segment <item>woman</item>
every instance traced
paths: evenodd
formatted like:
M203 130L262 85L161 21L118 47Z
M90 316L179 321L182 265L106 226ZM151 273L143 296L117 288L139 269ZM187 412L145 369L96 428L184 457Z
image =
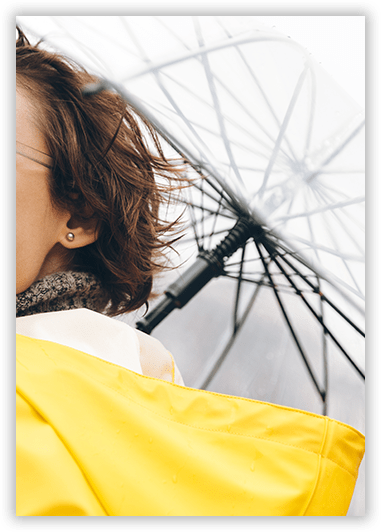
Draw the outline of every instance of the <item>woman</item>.
M158 258L168 244L160 241L160 236L171 228L159 219L159 208L164 199L154 177L154 173L174 180L178 174L160 153L156 157L148 151L136 119L117 94L108 92L88 99L81 95L82 88L95 79L82 71L76 70L66 61L30 45L22 33L17 43L16 149L17 153L17 271L16 276L17 316L29 316L47 312L86 308L112 316L137 309L146 302L151 292L153 275L160 269ZM137 331L140 341L140 361L144 374L171 380L174 363L166 350L148 336ZM84 312L69 316L54 315L56 336L65 321L65 340L69 342L66 320L73 319L78 329L78 320L83 320L81 335L88 329L93 329L92 320L100 321L99 314ZM40 328L42 319L19 321L17 330L31 333L36 323ZM116 328L115 321L104 318L100 326ZM174 381L182 382L177 367Z
M142 307L151 294L153 277L159 270L166 244L161 237L174 227L160 220L160 208L177 184L180 173L166 160L149 125L131 111L117 94L109 91L87 98L82 91L94 78L61 57L33 46L20 31L16 49L17 83L17 335L17 515L346 515L363 453L363 436L353 429L334 420L288 408L186 388L170 354L159 342L110 317ZM141 126L151 138L156 154L148 150Z

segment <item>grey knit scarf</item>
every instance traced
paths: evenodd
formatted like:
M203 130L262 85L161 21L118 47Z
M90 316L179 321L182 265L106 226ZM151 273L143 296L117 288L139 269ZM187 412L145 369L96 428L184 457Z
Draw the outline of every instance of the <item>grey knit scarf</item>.
M49 312L79 308L85 308L97 311L103 311L107 305L109 299L99 280L93 274L82 272L62 272L49 275L35 282L26 290L16 296L16 317L40 313Z

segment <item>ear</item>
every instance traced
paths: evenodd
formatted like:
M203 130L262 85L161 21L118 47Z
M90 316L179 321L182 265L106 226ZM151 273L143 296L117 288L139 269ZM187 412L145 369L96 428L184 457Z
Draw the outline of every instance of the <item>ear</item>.
M99 232L99 225L97 219L82 220L84 219L78 220L72 216L67 223L59 242L67 249L74 249L87 246L87 245L91 244L97 240Z

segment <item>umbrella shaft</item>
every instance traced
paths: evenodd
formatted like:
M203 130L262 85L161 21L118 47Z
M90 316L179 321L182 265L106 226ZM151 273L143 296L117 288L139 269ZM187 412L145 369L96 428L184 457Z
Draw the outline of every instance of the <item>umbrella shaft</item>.
M195 262L173 283L165 290L165 299L158 304L146 317L135 324L137 328L149 334L174 308L181 308L209 282L213 278L222 274L224 270L224 262L252 236L258 237L262 233L262 228L258 225L249 220L242 218L236 224L229 233L213 250L209 251L202 250L197 257Z

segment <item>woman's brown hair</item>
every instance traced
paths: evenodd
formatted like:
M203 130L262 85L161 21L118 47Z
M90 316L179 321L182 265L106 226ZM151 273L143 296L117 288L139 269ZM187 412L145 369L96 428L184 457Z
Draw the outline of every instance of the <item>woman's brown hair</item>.
M17 85L28 92L38 111L37 122L45 137L49 153L54 162L50 182L50 191L53 204L69 211L79 220L97 219L99 232L96 242L85 247L76 249L71 270L91 272L97 276L109 296L110 304L105 311L111 316L134 310L146 303L151 293L153 276L163 268L165 252L171 243L163 237L176 225L160 219L160 211L163 203L170 201L171 192L178 188L182 169L175 166L165 158L154 130L143 117L138 117L118 93L108 90L90 97L82 95L85 85L98 81L95 77L62 56L44 49L38 44L32 46L19 27L16 48ZM152 142L156 154L152 153L142 132L141 125Z

